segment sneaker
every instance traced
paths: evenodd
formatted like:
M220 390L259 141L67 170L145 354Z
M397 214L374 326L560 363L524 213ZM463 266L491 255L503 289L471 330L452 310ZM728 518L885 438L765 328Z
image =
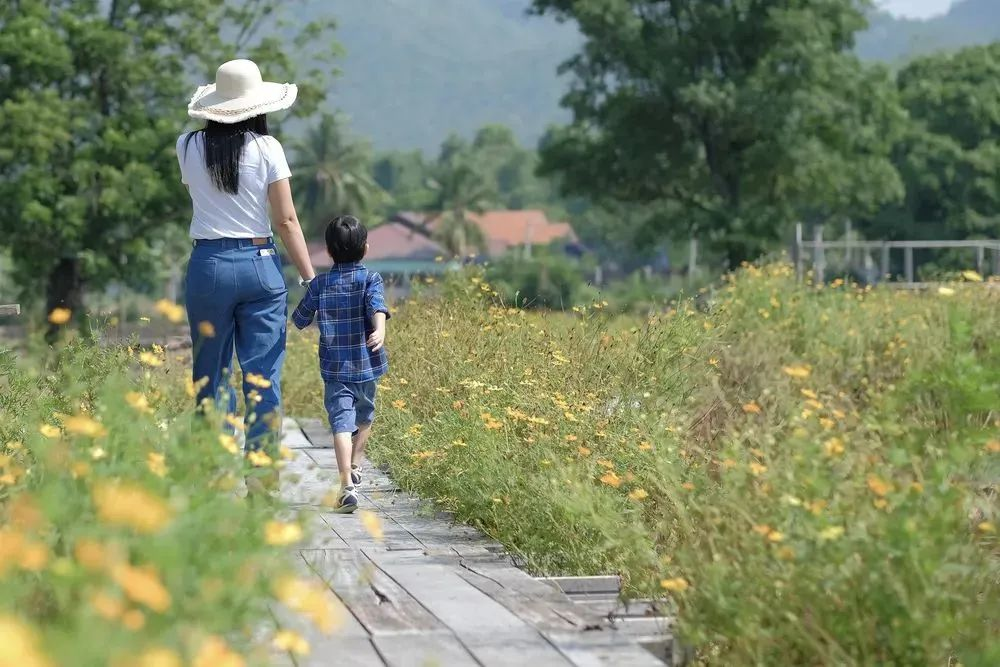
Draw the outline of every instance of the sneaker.
M353 486L359 486L362 481L361 469L360 465L352 464L351 467L351 471L350 475Z
M333 510L334 513L347 514L352 513L358 508L358 500L356 492L353 486L342 489L336 506Z

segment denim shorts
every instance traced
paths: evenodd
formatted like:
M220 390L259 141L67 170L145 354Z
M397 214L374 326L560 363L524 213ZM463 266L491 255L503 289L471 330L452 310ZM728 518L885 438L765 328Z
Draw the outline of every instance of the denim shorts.
M358 382L354 383L331 380L326 380L324 402L329 418L329 422L334 434L347 433L353 433L357 430L359 425L369 425L374 420L376 392L377 385L376 381Z

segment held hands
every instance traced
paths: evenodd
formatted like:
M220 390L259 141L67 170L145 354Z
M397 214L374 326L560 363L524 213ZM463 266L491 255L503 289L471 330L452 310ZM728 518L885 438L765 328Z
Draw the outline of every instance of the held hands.
M376 352L383 348L385 340L385 330L384 326L376 328L370 335L367 340L367 345L372 352Z

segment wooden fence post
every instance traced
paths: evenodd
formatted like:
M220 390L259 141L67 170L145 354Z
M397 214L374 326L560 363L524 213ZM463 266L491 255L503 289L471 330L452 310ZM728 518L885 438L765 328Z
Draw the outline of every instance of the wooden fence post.
M889 280L891 272L890 257L890 247L887 243L883 242L881 248L881 271L883 280Z
M994 276L1000 276L1000 248L993 248L993 267L992 272Z
M845 263L848 270L852 269L853 253L853 235L852 224L850 220L845 220Z
M800 222L795 224L795 244L793 249L796 274L797 280L800 284L803 280L803 260L803 224Z
M904 274L906 282L911 286L914 282L914 264L913 249L910 245L904 248Z
M814 249L813 264L814 274L813 279L815 284L823 284L825 281L825 270L826 264L825 255L825 251L823 243L823 225L819 224L814 227Z
M691 237L689 243L688 281L690 284L694 282L697 272L698 250L698 241L696 237Z
M981 276L985 270L985 248L982 246L976 246L976 270Z

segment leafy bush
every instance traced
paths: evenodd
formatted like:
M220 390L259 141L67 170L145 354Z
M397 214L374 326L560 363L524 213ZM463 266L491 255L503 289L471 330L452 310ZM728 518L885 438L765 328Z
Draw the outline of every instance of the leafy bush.
M372 455L390 464L401 485L432 497L520 552L537 572L567 574L622 573L630 594L664 594L677 604L681 632L705 661L720 664L995 664L1000 660L996 486L1000 473L1000 427L995 416L1000 360L991 342L1000 323L997 290L959 284L929 294L797 285L787 266L747 267L731 278L708 314L683 303L654 318L610 317L599 307L542 316L496 304L496 290L478 278L449 281L440 295L407 304L392 321L390 344L393 370L380 389L382 410ZM315 364L308 343L295 343L290 362Z
M311 588L289 577L291 563L285 550L303 533L297 522L274 518L278 508L249 503L234 492L241 477L256 474L240 455L235 439L219 436L218 419L194 419L182 374L167 374L163 350L132 352L75 342L45 356L18 360L8 351L0 352L0 528L0 665L243 665L247 659L264 665L274 631L267 605L275 596L327 628L335 611ZM175 412L160 391L167 386L184 396L185 411Z
M584 273L585 267L581 262L552 251L537 249L533 258L525 259L517 252L507 254L488 268L487 276L501 294L505 302L529 308L543 308L566 309L594 294L593 290L588 290Z

